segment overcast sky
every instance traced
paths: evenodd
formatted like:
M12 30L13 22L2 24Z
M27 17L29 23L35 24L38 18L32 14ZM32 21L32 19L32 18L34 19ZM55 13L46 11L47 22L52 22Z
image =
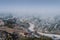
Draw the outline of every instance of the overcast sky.
M12 13L19 16L26 15L24 16L28 15L26 16L31 15L35 15L39 16L37 15L44 16L51 16L60 15L60 0L0 0L0 13Z

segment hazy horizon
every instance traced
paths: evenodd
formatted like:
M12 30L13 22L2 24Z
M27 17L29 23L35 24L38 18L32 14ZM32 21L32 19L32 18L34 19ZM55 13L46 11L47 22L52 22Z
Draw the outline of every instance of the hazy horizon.
M11 13L17 16L31 16L29 15L37 16L41 16L46 17L51 16L49 17L53 16L52 17L56 15L60 15L60 0L3 0L5 1L1 0L0 1L0 13Z

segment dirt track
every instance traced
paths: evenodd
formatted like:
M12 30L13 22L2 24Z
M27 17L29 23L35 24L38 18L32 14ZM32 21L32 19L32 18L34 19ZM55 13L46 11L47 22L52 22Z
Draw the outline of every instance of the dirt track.
M21 31L19 30L6 27L0 27L0 30L10 32L8 33L13 33L14 31L19 32Z

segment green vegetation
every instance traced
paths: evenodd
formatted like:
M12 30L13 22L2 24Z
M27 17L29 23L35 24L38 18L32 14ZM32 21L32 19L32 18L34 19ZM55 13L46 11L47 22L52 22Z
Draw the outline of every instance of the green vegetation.
M32 38L28 37L29 38L23 37L19 39L21 40L51 40L53 39L48 37L42 36L39 38L34 37L36 38Z

